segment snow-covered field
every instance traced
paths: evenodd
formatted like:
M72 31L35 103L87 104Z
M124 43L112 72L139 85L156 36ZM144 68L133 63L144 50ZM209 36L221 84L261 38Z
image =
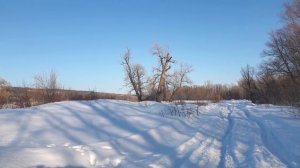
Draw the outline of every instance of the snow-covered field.
M56 167L80 168L85 167L122 167L126 168L157 167L270 167L300 167L300 119L295 110L290 107L267 105L255 105L247 101L225 101L218 103L212 103L206 106L199 107L199 115L195 115L190 118L178 117L161 114L168 114L169 105L152 102L133 103L124 101L103 100L95 101L74 101L53 103L24 109L16 109L12 110L4 109L0 110L0 167L7 168L18 167L35 167L39 168Z

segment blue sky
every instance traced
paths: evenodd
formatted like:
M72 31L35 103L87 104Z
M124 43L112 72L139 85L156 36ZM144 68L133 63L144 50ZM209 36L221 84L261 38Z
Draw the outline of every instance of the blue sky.
M156 43L170 48L171 53L178 62L191 64L194 70L190 76L195 84L202 84L206 81L228 84L236 83L240 76L240 69L247 64L255 66L262 62L261 53L268 38L268 33L282 25L280 17L282 6L287 0L194 0L81 0L0 0L0 76L15 85L20 85L24 81L32 84L34 75L55 69L62 84L67 88L85 90L94 89L98 91L117 92L123 93L127 91L123 86L124 73L120 64L122 55L127 47L132 50L133 61L143 64L146 68L148 74L151 74L152 67L156 65L157 59L151 55L150 48Z

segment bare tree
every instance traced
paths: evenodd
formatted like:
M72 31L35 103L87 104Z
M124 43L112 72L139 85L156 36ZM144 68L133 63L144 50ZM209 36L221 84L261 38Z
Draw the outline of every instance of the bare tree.
M266 103L266 102L274 104L279 102L283 102L286 98L283 94L283 89L278 79L274 74L270 72L266 69L263 68L265 67L260 67L260 70L257 75L257 86L259 90L260 95L259 98L259 102L262 103Z
M263 55L269 58L265 64L264 63L264 68L273 73L290 77L292 81L296 84L298 84L298 79L300 76L300 50L299 43L300 45L300 40L296 43L294 42L295 40L289 29L288 30L287 27L280 29L275 32L271 33L270 40L267 44L268 49L264 51Z
M139 64L132 64L131 61L131 53L129 49L128 48L123 57L122 63L125 73L126 76L125 79L126 86L130 87L132 90L130 91L134 91L138 99L138 101L142 101L144 95L145 83L146 83L144 77L145 79L145 71L143 66Z
M292 31L299 31L300 14L300 0L293 0L291 3L285 4L285 10L282 17L287 23L290 28L294 30Z
M255 97L256 86L254 77L255 73L254 68L248 65L246 67L241 69L242 80L241 80L239 84L243 88L246 93L246 98L250 99L253 103L255 101Z
M152 54L158 58L159 65L154 68L154 74L145 81L145 71L143 66L139 64L135 64L131 63L131 54L129 49L127 49L122 59L122 65L124 69L126 77L125 80L126 86L130 87L132 92L133 90L139 101L146 99L150 100L163 101L172 100L177 92L179 88L180 88L191 83L191 81L188 77L188 74L192 71L192 67L189 65L181 64L180 69L171 73L170 70L172 64L175 64L175 61L168 50L168 49L162 47L158 45L154 45L152 49Z
M268 59L264 65L264 68L273 73L279 75L283 75L291 78L292 82L296 85L299 85L300 81L300 0L293 0L292 2L285 5L285 10L282 18L285 23L283 27L275 31L270 34L270 38L267 44L267 48L264 52L264 54Z
M192 72L192 66L187 64L181 64L180 67L180 69L175 71L170 77L170 88L171 92L170 101L174 100L175 97L180 88L182 88L184 86L190 85L192 82L188 76L189 73Z
M289 3L285 5L285 10L282 18L285 23L283 27L274 31L270 34L270 38L267 44L267 49L263 51L263 55L267 58L260 68L261 74L259 82L263 91L264 91L265 97L273 102L288 103L296 102L300 102L300 35L300 0L294 0ZM276 90L274 88L275 82L277 86L281 86ZM282 95L280 96L273 97L275 91L277 95ZM270 85L273 85L272 89L270 89Z
M171 64L174 64L175 62L167 48L162 48L162 47L158 45L154 45L153 49L152 50L152 54L157 57L159 61L159 65L156 69L157 72L159 77L159 81L157 90L156 95L156 101L168 100L167 99L167 76L168 72L171 68Z
M50 70L52 71L48 74L37 75L34 77L35 81L35 84L36 88L40 90L42 95L43 103L52 102L56 101L58 97L59 93L59 90L61 87L58 81L56 72L54 70Z

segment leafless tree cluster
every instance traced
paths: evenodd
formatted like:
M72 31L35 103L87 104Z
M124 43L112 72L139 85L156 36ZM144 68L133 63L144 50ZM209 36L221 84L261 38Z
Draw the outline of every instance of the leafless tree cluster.
M209 100L216 101L223 100L240 99L244 98L243 92L240 86L236 85L215 84L214 84L210 82L206 82L204 85L200 85L185 87L183 87L178 90L176 95L174 99L177 100Z
M270 33L270 38L267 44L267 49L262 53L265 59L254 75L253 68L249 68L248 66L241 71L242 75L241 85L244 89L245 92L252 101L276 103L300 103L300 0L294 0L290 3L285 5L284 12L282 17L285 23L283 27Z
M158 85L156 91L156 101L165 101L167 100L168 84L167 77L169 72L171 68L171 65L175 63L175 61L168 50L158 45L155 45L152 50L153 50L153 55L157 57L159 61L159 63L158 67L155 68L156 74L154 75L158 80ZM174 76L173 76L174 78L176 77Z
M12 86L7 82L3 79L0 79L0 108L4 106L11 107L28 107L32 105L40 104L45 103L57 101L59 101L61 95L58 94L60 88L58 84L57 76L55 72L56 71L52 71L47 75L48 74L40 75L36 75L34 79L35 79L35 88L33 88L29 86L24 82L22 87L14 87Z
M131 95L127 95L110 93L103 93L97 92L93 90L89 91L66 90L59 84L57 76L55 71L51 71L50 73L41 75L36 75L35 80L34 87L29 87L31 86L24 83L22 87L14 87L8 82L0 78L0 108L20 108L52 102L67 100L85 100L106 99L112 99L133 101L137 101L136 97Z
M61 88L60 84L58 82L58 78L56 73L53 69L49 74L45 74L37 75L34 77L35 81L35 87L40 90L41 96L39 100L42 100L43 102L44 103L53 102L57 100L59 95L59 92Z
M124 55L122 63L125 73L125 80L126 86L131 87L131 91L134 91L139 101L142 101L143 96L144 98L145 83L146 85L145 78L145 71L143 66L139 64L135 64L131 63L131 53L129 49L128 48Z
M175 70L173 74L171 75L170 84L169 82L171 93L170 100L179 99L181 100L179 93L180 89L184 87L189 86L193 83L192 82L189 78L188 75L192 70L192 67L189 65L185 64L181 64L179 70Z
M239 85L245 92L243 93L245 93L244 97L249 100L254 101L256 99L255 97L257 89L257 85L255 81L255 68L248 65L246 67L241 69L242 80L239 81Z
M27 107L31 105L30 103L30 99L29 90L24 82L23 87L12 87L11 84L3 79L0 79L0 108L5 105L5 106L10 107Z
M149 99L159 101L169 101L173 100L179 89L184 86L189 85L192 81L188 78L188 74L192 71L192 67L188 65L182 64L179 70L175 70L171 69L172 65L176 63L176 62L167 48L164 48L158 45L154 45L152 49L152 53L158 60L158 66L154 68L154 74L150 77L146 78L144 67L140 64L135 64L131 63L131 54L129 48L125 53L122 59L122 64L126 75L125 80L126 85L133 91L138 98L139 102L145 99Z

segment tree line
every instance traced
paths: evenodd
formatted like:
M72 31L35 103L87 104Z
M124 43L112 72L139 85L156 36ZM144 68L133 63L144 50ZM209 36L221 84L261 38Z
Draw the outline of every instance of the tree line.
M270 37L262 54L264 58L263 62L256 68L248 65L241 69L242 78L238 84L242 87L246 94L246 98L259 103L288 104L294 105L295 104L299 105L300 99L300 0L293 0L292 2L284 6L284 13L282 14L282 18L284 25L280 28L270 33Z
M35 105L43 104L48 103L69 100L85 100L106 99L110 99L127 100L134 101L136 100L135 96L127 95L123 94L107 93L96 92L95 90L85 91L78 91L69 89L65 89L63 85L59 81L57 73L53 70L48 73L39 74L34 76L34 83L30 85L23 83L23 86L17 87L12 86L9 82L5 80L0 78L0 108L18 108L29 107Z

